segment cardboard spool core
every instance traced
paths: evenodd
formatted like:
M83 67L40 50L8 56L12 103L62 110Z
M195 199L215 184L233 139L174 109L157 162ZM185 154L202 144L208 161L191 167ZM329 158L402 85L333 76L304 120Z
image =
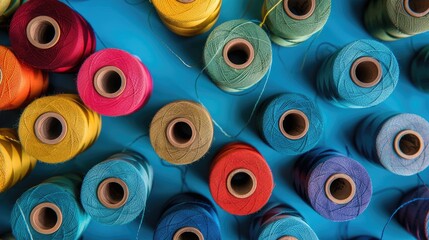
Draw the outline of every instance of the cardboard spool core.
M354 62L350 70L350 75L353 82L357 85L361 87L367 88L372 87L378 84L382 77L382 69L381 65L379 61L371 57L361 57Z
M395 151L400 157L405 159L407 160L411 160L416 158L420 156L424 149L424 141L422 137L418 132L411 130L404 130L406 131L402 131L396 135L394 142L394 147Z
M346 204L350 202L354 197L356 192L356 187L355 183L351 177L345 174L334 174L326 181L325 186L325 192L327 197L333 202L337 204Z
M63 217L62 213L59 207L55 204L46 202L47 203L42 203L38 205L31 211L30 216L30 223L33 229L41 234L52 234L56 232L62 225Z
M172 146L179 148L185 148L189 146L195 141L196 137L196 130L194 125L189 119L183 118L177 118L170 122L167 127L166 132L167 139Z
M277 239L278 240L300 240L296 238L297 237L289 236L284 236Z
M32 45L37 48L42 49L48 49L54 47L58 42L60 38L61 30L59 25L57 21L51 17L45 16L38 16L30 21L27 26L26 31L27 38Z
M193 227L185 227L180 229L174 234L173 239L174 240L204 240L204 237L202 233L197 229Z
M122 94L125 89L126 85L126 79L125 75L122 70L114 66L107 66L98 70L95 75L93 81L95 90L102 96L108 98L113 98L117 97Z
M252 63L255 56L255 52L253 47L250 42L246 40L241 38L237 38L230 41L224 46L223 51L223 57L226 64L232 68L237 69L243 69L247 67Z
M299 110L294 109L286 112L282 115L279 121L279 128L281 132L285 137L293 140L297 140L300 139L306 135L309 129L309 121L307 117L303 112Z
M184 4L188 3L191 3L195 1L196 0L175 0L181 3L186 3Z
M304 20L308 18L314 13L316 6L316 0L283 0L283 4L284 10L288 16L294 19L299 20Z
M97 197L101 204L110 209L116 209L121 207L127 202L129 194L129 190L127 184L119 178L107 178L98 186L97 193Z
M246 169L237 169L230 173L227 178L227 186L228 192L232 195L237 198L241 198L241 199L249 197L255 192L257 185L257 180L255 175L250 171Z
M425 0L404 0L404 7L406 11L410 16L418 18L426 16L429 12L429 1Z
M57 144L61 142L65 137L67 133L67 126L66 121L63 116L57 113L52 112L48 112L39 116L36 121L34 127L35 134L38 140L39 140L43 143L48 144Z

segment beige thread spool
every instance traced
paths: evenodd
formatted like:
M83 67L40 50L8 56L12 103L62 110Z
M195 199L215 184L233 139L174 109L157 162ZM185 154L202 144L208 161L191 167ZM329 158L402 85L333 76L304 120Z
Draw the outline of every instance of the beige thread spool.
M404 7L406 11L410 16L418 18L426 16L429 12L429 1L408 0L404 0Z
M125 89L126 85L126 79L125 75L122 70L114 66L107 66L98 70L95 75L93 81L95 90L102 96L108 98L113 98L117 97L122 94Z
M349 176L345 174L335 174L328 178L328 179L325 184L325 192L327 197L333 202L337 204L346 204L350 202L354 197L356 193L356 186L354 180Z
M174 240L204 240L204 237L200 230L197 229L192 227L185 227L180 229L174 234L173 239Z
M27 38L31 44L37 48L42 49L48 49L54 47L58 42L60 38L61 32L60 26L56 20L48 16L38 16L30 21L27 26L26 31Z
M285 137L290 139L293 140L297 140L303 138L307 133L309 129L309 122L308 118L302 111L294 109L293 109L286 112L280 117L279 122L279 128L281 132Z
M394 140L394 149L397 154L402 158L406 160L411 160L416 158L420 156L424 149L424 141L422 137L418 132L411 130L404 130L397 134Z
M378 84L382 77L382 69L381 65L379 61L371 57L361 57L354 62L350 70L350 75L354 83L361 87L367 88L372 87Z
M45 202L47 203L42 203L38 205L31 211L30 216L30 223L34 230L42 234L52 234L56 232L62 226L63 216L60 208L56 204Z
M118 178L108 178L103 181L99 184L97 191L97 197L101 204L107 208L112 209L116 209L122 207L127 202L129 195L129 190L127 184L122 180Z
M65 118L59 114L54 112L48 112L39 116L36 121L34 125L35 134L37 139L43 143L52 145L60 143L65 137L67 133L67 124Z
M238 38L230 41L224 46L223 51L223 57L226 64L232 68L237 69L242 69L246 68L253 62L255 55L254 47L252 46L250 42L242 38ZM238 59L234 59L236 55Z
M255 175L250 171L246 169L236 169L228 175L227 180L227 188L229 193L235 197L238 198L242 199L250 197L256 190L257 186L257 180Z
M284 10L288 16L296 20L304 20L308 18L314 13L316 6L316 1L314 0L284 0L283 2L283 6Z
M169 143L175 147L180 148L185 148L190 146L195 141L196 135L196 130L194 124L189 120L185 118L176 118L168 124L166 131L166 135L169 142Z

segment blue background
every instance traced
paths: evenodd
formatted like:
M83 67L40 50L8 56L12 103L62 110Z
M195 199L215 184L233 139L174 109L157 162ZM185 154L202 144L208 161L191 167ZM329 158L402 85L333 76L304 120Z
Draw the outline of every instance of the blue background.
M368 170L373 182L374 194L371 204L363 214L348 224L331 222L321 217L297 195L292 186L291 168L297 156L285 156L270 148L259 138L254 119L242 134L235 139L227 138L216 127L214 143L206 157L188 167L173 167L161 162L151 147L147 134L149 124L156 111L169 102L180 99L196 100L194 84L203 66L202 53L207 34L190 38L182 38L168 31L159 20L152 5L146 0L70 0L70 4L92 25L98 36L98 50L106 47L123 49L139 57L151 72L154 80L154 93L148 104L138 112L130 116L113 118L103 117L103 127L99 140L87 151L65 164L49 165L38 163L32 174L12 189L0 195L0 234L10 231L9 217L13 204L23 191L51 176L72 172L85 173L90 167L125 148L140 152L148 158L155 170L154 182L139 239L151 239L164 203L172 196L182 191L195 191L210 197L207 181L211 160L218 149L229 141L240 140L252 144L262 153L272 168L276 185L272 198L288 203L299 210L321 239L336 239L364 234L380 237L383 227L396 207L403 191L410 189L418 184L417 176L406 177L396 176L366 160L356 152L352 137L358 122L370 113L389 110L419 114L429 120L428 96L411 85L409 78L409 65L414 55L425 43L429 35L425 34L387 44L397 56L401 69L401 75L396 91L383 103L370 109L339 109L319 98L315 91L316 71L323 60L337 49L355 40L372 37L364 30L362 18L366 1L359 0L333 1L331 15L323 31L301 45L291 48L282 48L273 44L273 65L266 89L262 96L263 100L275 94L286 92L296 92L305 94L314 100L321 108L325 123L324 136L319 145L328 145L356 159ZM262 83L246 94L239 96L223 92L211 83L204 73L198 80L197 87L201 102L208 108L212 116L229 134L234 135L244 127L262 87ZM259 20L262 0L225 0L217 24L242 17L253 20ZM136 239L140 218L130 224L122 226L105 226L92 222L84 234L83 239ZM250 217L234 217L218 208L224 239L247 239ZM49 94L76 92L75 74L52 74ZM395 220L386 228L385 239L413 239ZM0 112L0 127L16 127L20 111ZM167 49L170 48L192 67L187 67ZM1 32L1 43L8 44L7 33ZM428 170L421 174L425 181L429 180Z

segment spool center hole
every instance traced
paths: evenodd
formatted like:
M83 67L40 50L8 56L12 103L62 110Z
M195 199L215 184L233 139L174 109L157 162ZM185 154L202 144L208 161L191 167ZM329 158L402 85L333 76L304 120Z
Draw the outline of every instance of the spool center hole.
M177 142L180 144L185 144L189 142L192 138L193 132L191 127L190 125L184 122L177 122L173 127L173 136L176 142Z
M201 240L196 233L192 232L184 232L178 236L178 240Z
M100 78L100 86L102 91L109 94L113 94L117 92L121 89L122 83L122 79L120 75L120 74L115 71L107 71L107 72L103 74Z
M63 127L61 121L58 119L54 117L47 117L42 123L42 125L40 131L42 137L49 140L54 140L58 139L61 135L63 131Z
M413 12L418 13L423 13L429 10L429 1L425 0L409 0L408 3L409 7Z
M289 0L287 5L291 12L297 16L303 16L307 14L311 11L312 7L312 1L310 0Z
M105 193L106 199L109 203L114 205L119 203L124 199L125 195L125 193L123 188L119 183L113 182L109 182L111 183L107 183L104 190L105 190Z
M282 123L283 128L287 134L291 135L292 136L297 136L301 134L305 131L306 127L306 122L303 116L300 115L295 113L291 113L291 114L286 115Z
M234 64L238 65L242 65L246 63L249 59L250 57L250 53L251 49L247 45L240 43L238 43L232 46L231 46L227 53L227 56L230 61Z
M412 134L407 134L403 136L402 136L400 140L399 141L399 145L400 149L404 154L409 155L413 155L419 152L420 148L421 148L421 144L420 140L416 135Z
M334 198L340 200L344 200L348 198L352 193L352 186L350 182L343 178L338 178L333 181L330 186L329 189L331 193Z
M39 214L37 218L37 223L35 224L39 225L37 226L44 230L49 230L53 228L54 228L58 221L58 217L55 211L52 209L48 207L43 207L45 208L41 208Z
M252 179L250 175L244 172L238 172L233 176L231 180L231 184L232 190L236 192L239 195L245 195L249 193L252 189L254 184Z
M378 67L376 63L368 61L364 61L360 63L359 63L356 68L356 76L359 81L365 83L371 83L377 81L378 75Z
M32 34L34 36L31 36L34 40L40 44L46 44L51 43L54 39L56 32L54 27L51 22L45 21L40 21L42 22L35 23L34 27L35 29Z

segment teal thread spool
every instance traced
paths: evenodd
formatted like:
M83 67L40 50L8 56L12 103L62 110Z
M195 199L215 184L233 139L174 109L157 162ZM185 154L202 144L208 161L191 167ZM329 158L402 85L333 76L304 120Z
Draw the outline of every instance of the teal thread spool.
M365 13L364 20L367 29L371 35L381 40L388 41L392 41L413 36L425 32L429 31L429 1L419 0L371 0L369 3Z
M207 39L204 50L204 59L205 69L213 82L221 89L228 92L238 92L243 91L257 84L265 75L271 66L272 56L271 42L264 30L254 23L246 20L233 20L224 23L214 29Z
M429 93L429 70L428 72L429 66L429 46L425 46L427 47L422 48L412 61L411 68L411 79L415 86L421 90L425 92Z
M286 47L294 46L305 41L323 28L329 17L331 9L331 0L283 0L283 3L279 4L266 18L266 25L272 34L270 36L271 40L275 43L281 46ZM264 2L262 10L262 18L266 15L268 10L272 9L279 1L277 0L268 0Z

